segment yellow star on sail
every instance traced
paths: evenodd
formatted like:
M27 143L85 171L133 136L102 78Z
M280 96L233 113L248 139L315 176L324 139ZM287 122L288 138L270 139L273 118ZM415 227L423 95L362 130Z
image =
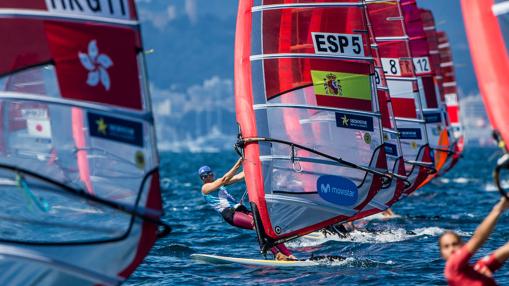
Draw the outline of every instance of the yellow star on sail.
M349 124L349 119L345 114L342 118L341 116L342 122L342 123L344 126L348 126Z
M102 119L96 121L97 126L97 130L99 134L100 133L104 135L107 135L107 129L108 125L105 122L103 118L100 118Z

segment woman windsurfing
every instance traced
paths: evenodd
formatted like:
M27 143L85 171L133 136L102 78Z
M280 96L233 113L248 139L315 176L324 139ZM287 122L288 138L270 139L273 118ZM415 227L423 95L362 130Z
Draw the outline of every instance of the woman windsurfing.
M253 215L242 203L237 201L231 194L229 194L225 186L244 181L244 172L236 173L239 169L242 163L242 159L241 157L230 170L220 178L216 179L212 170L209 166L203 166L197 171L203 183L201 190L203 196L206 202L223 217L223 219L231 225L239 228L253 230L255 229ZM270 250L272 252L276 260L297 260L287 248L284 244L280 244Z

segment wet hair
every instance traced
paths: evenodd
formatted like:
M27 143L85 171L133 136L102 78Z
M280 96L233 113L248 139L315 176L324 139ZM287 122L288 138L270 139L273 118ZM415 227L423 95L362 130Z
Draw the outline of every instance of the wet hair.
M455 232L450 230L446 230L446 231L442 233L439 237L438 242L439 249L441 249L441 241L443 237L447 235L451 235L458 239L458 240L461 244L462 240L462 238Z

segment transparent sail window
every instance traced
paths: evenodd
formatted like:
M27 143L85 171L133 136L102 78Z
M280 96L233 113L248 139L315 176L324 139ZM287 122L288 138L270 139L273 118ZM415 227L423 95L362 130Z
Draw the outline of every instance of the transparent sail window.
M53 66L40 66L0 78L0 183L5 184L3 206L0 215L5 219L0 230L0 239L42 243L65 243L81 241L96 241L116 239L125 234L130 228L132 217L120 212L77 197L41 179L27 177L26 174L8 171L1 166L13 166L36 174L102 199L125 205L132 208L145 205L150 180L144 180L146 174L157 166L157 156L153 148L152 123L122 113L116 114L114 107L108 107L112 112L87 107L83 102L61 100ZM12 235L12 229L17 229L16 235Z

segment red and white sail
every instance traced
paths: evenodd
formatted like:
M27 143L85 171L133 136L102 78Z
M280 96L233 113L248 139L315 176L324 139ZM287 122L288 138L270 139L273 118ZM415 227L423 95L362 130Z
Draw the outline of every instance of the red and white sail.
M373 204L381 205L386 207L390 207L400 199L407 188L411 187L412 183L407 176L405 168L405 158L404 158L396 120L394 115L393 106L383 67L382 62L373 32L374 29L368 21L368 28L370 35L370 39L375 68L375 80L382 123L383 131L383 136L388 168L395 174L400 176L399 179L392 180L390 185L383 186L381 190L373 199ZM377 208L367 206L363 212L377 212Z
M445 32L437 32L441 62L441 68L443 79L443 88L445 99L445 103L447 108L447 112L450 124L451 142L454 153L453 152L453 157L448 164L447 170L449 170L456 164L460 157L464 147L463 129L462 128L460 118L460 112L458 92L452 54L452 52L448 38Z
M329 225L368 214L360 212L370 205L384 183L389 179L382 135L382 123L375 86L374 67L363 1L301 1L267 0L263 1L241 0L239 4L235 52L235 85L237 116L244 145L244 168L249 197L255 213L257 229L263 248L317 230ZM386 209L385 205L372 205L371 208Z
M144 74L144 63L139 25L133 0L101 1L69 1L36 0L32 1L0 1L0 35L17 35L7 38L8 44L0 45L0 110L2 118L0 122L0 183L2 187L2 223L0 239L1 272L17 275L0 275L0 285L54 284L65 285L115 285L127 278L143 260L156 240L158 222L162 212L158 175L158 160L150 102Z
M442 64L441 52L439 48L439 43L434 16L430 10L420 9L421 17L424 26L424 30L427 36L428 45L430 49L431 62L436 72L434 76L435 82L435 86L437 90L438 100L439 105L444 111L445 122L447 129L447 134L443 133L441 136L442 145L444 146L449 145L448 149L449 153L438 174L436 175L441 175L451 169L459 157L456 143L459 141L455 138L454 129L451 125L450 115L445 96L446 92L444 89L444 78Z
M415 75L408 36L405 29L404 20L398 1L367 1L369 19L380 59L382 70L386 78L398 130L401 142L406 171L412 186L405 190L405 195L413 192L426 178L432 168L430 148L428 144L427 133L419 91L418 81Z
M424 24L422 20L420 11L415 0L402 0L401 3L402 12L405 18L405 29L409 39L410 49L413 60L415 75L417 76L423 113L426 124L427 132L430 146L433 151L433 157L436 171L440 171L446 162L452 155L450 151L448 131L446 125L447 121L446 119L447 115L440 94L438 94L437 83L434 76L441 71L433 65L427 34L424 29ZM428 180L433 179L431 175Z

